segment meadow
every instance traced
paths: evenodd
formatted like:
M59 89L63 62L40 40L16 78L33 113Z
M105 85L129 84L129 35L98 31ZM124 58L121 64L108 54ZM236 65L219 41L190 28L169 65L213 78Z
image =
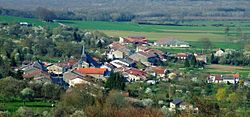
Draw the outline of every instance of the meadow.
M0 16L0 22L6 22L10 23L21 22L28 22L36 26L40 25L43 26L47 26L53 28L57 26L61 23L70 26L80 28L80 29L95 30L101 31L109 36L115 37L140 36L145 36L151 41L162 39L169 37L174 37L178 39L187 41L195 48L202 48L202 43L199 41L204 38L208 38L212 42L213 48L226 48L239 49L241 46L241 44L230 41L229 38L232 40L237 40L240 34L242 33L250 35L250 21L198 21L200 20L194 21L186 21L179 24L175 26L171 23L168 25L149 25L141 24L130 22L115 22L93 21L85 21L63 20L58 20L53 23L49 23L41 21L37 19L25 18L14 17L8 16ZM229 36L225 33L225 29L229 26Z
M6 110L12 113L13 112L17 111L19 108L20 107L27 107L33 110L33 111L40 112L47 111L49 112L51 110L52 106L51 107L52 103L41 101L43 100L37 100L30 102L25 102L25 105L23 101L19 100L16 100L12 102L0 102L1 107L0 105L0 107L4 110Z

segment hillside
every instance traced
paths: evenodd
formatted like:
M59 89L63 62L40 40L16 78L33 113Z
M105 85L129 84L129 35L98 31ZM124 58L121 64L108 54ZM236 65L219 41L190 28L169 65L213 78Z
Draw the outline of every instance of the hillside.
M22 10L28 10L32 11L38 7L45 7L51 9L55 11L61 11L66 12L70 11L73 12L75 17L85 19L106 20L119 17L124 17L138 21L163 21L171 19L221 19L242 19L242 20L250 18L250 2L247 0L193 0L125 0L127 1L121 0L41 0L0 0L0 7L5 8L15 9ZM105 18L99 18L100 14L105 16Z

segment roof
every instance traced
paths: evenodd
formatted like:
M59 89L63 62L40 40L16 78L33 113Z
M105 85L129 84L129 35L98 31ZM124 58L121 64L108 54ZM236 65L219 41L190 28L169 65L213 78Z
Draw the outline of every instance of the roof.
M171 102L172 103L176 105L182 103L182 100L180 99L176 99Z
M48 73L39 69L32 68L30 69L29 70L24 72L23 77L26 78L32 78L40 76L45 76L43 77L49 78L50 76Z
M165 74L165 69L161 67L152 67L152 69L155 73L160 74Z
M105 68L79 68L74 71L82 74L95 74L104 75L104 73L105 73L107 69Z
M128 43L137 43L144 44L148 43L148 41L145 37L139 36L131 36L133 37L124 38L124 41Z
M146 39L146 37L142 36L130 36L127 38L138 39Z
M184 41L180 40L179 40L173 37L168 37L170 38L161 39L157 41L156 40L156 44L165 45L188 45L190 44Z
M157 56L156 54L152 53L140 52L137 53L148 58L154 57Z
M129 49L125 46L124 46L121 44L117 42L113 42L113 43L109 45L109 47L115 50L118 50L125 53L127 55L131 54L130 53L130 49Z
M125 48L126 47L121 44L117 42L114 42L108 46L115 50L117 50L121 48Z
M135 68L132 68L125 71L126 72L133 75L140 76L145 76L147 74L143 71Z
M223 75L223 79L238 79L240 76L240 74L225 74L227 75Z
M188 57L188 54L186 53L178 53L177 52L176 57Z

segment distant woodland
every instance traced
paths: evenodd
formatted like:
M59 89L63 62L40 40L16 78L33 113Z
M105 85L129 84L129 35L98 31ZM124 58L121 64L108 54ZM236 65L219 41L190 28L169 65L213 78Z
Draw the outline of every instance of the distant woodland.
M109 21L132 21L142 23L163 23L169 21L173 21L180 22L184 20L246 20L250 20L250 4L249 0L41 0L0 0L0 15L8 15L26 17L35 17L37 7L38 8L45 8L50 10L54 12L58 19L88 20Z

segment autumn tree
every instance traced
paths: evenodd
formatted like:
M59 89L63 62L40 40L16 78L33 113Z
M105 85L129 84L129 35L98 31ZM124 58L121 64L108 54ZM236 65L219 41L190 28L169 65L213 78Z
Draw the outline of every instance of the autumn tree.
M226 97L226 89L224 88L219 88L217 91L216 95L216 99L219 101L221 101L225 99Z

